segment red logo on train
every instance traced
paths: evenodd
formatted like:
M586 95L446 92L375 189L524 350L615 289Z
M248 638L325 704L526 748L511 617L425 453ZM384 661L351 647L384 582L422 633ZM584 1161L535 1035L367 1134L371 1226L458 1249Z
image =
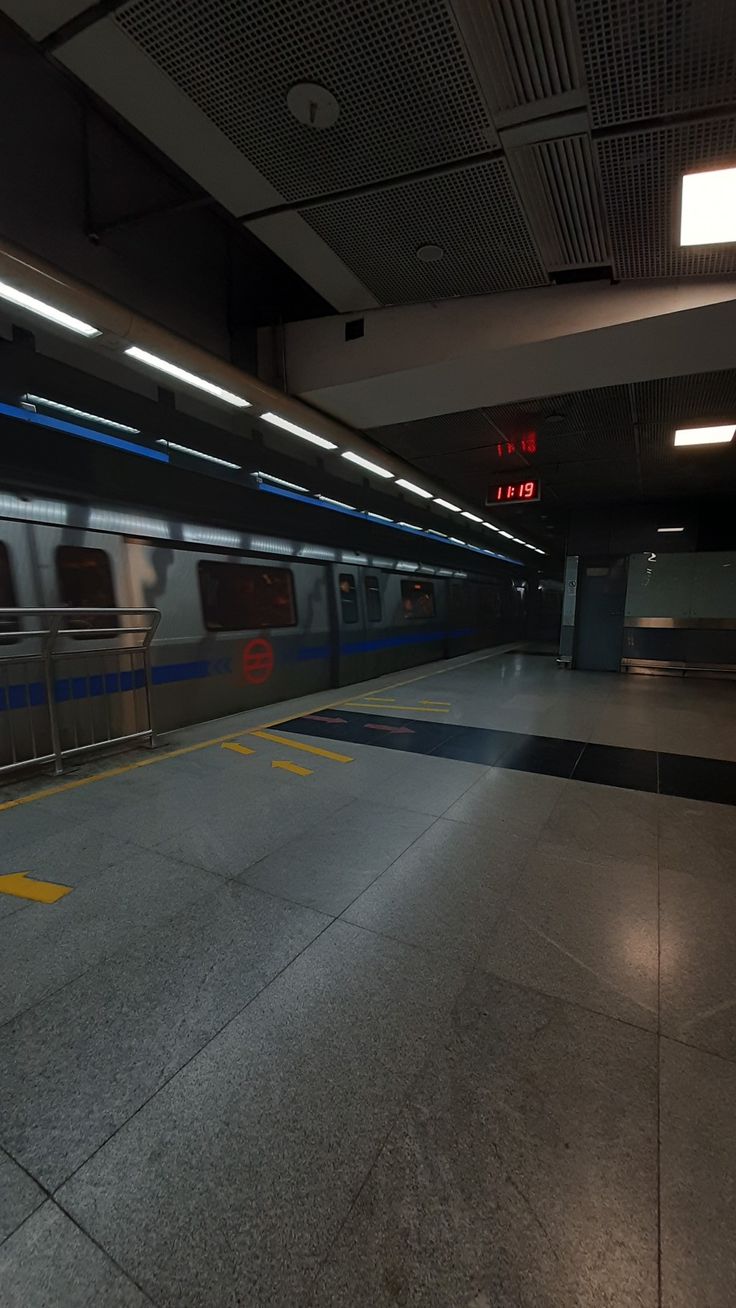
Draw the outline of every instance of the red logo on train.
M254 638L244 647L242 664L244 680L250 684L259 685L265 683L270 677L273 671L274 663L274 656L273 649L269 641L263 638Z

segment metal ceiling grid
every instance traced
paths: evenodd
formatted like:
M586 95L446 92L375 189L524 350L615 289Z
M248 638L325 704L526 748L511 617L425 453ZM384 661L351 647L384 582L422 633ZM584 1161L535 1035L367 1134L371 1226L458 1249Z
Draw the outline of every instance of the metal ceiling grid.
M453 11L478 74L478 79L497 122L503 122L511 111L543 101L566 97L582 86L579 49L574 21L568 0L498 0L482 5L476 0L452 0Z
M613 136L597 142L605 210L607 214L613 255L619 276L626 278L674 277L689 275L721 275L736 272L736 244L681 248L678 243L678 208L681 176L688 171L733 164L736 154L736 116Z
M283 0L267 5L260 0L133 0L114 15L117 24L289 201L406 173L461 156L484 152L497 143L496 134L445 0ZM341 114L332 128L320 132L298 122L287 109L286 96L293 84L306 81L322 84L337 98Z
M725 0L577 0L576 7L586 72L591 115L594 127L604 127L734 103L736 68L736 5Z
M547 285L548 279L540 261L505 163L500 159L438 177L416 181L354 199L330 202L301 214L383 303L403 303ZM427 243L439 245L445 254L437 262L423 263L415 257L418 248Z
M632 389L635 408L641 424L666 424L671 435L673 424L682 426L733 421L736 417L736 369L662 379L635 384Z

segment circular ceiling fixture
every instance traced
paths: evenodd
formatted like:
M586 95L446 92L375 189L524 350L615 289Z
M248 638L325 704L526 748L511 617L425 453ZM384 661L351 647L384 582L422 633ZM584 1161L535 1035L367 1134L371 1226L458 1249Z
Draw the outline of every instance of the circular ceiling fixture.
M289 90L286 100L287 106L294 118L301 123L320 131L332 127L338 119L340 112L339 104L331 92L318 84L305 82L296 84Z
M416 257L421 261L425 263L431 263L440 261L444 255L444 251L442 247L436 244L429 243L421 246L416 250Z

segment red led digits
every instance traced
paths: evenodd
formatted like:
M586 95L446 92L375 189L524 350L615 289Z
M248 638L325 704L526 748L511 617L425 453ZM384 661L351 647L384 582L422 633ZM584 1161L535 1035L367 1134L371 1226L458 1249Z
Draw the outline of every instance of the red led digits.
M538 501L541 497L541 486L539 480L535 478L530 478L524 481L505 481L488 489L486 504L509 503L523 501L527 502Z

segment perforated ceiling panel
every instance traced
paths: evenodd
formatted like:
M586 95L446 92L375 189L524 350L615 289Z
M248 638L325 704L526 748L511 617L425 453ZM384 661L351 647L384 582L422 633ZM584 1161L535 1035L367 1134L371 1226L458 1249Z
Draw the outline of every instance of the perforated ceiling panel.
M641 278L736 272L736 244L681 248L678 243L678 214L681 177L685 172L734 163L736 156L736 117L702 121L687 125L613 136L597 143L604 201L611 236L612 250L618 273L623 278Z
M592 118L595 126L606 126L721 105L733 105L735 97L736 7L732 0L577 0L577 12L583 48Z
M503 160L469 168L441 177L399 186L353 200L336 202L306 211L302 215L383 303L399 303L527 287L548 282ZM415 252L425 244L439 245L444 253L440 261L422 264Z
M487 150L497 139L445 0L278 0L134 0L115 15L117 23L287 199L305 198L422 168L440 161ZM286 106L287 93L295 83L306 81L324 85L338 100L341 116L331 129L319 132L293 119Z

